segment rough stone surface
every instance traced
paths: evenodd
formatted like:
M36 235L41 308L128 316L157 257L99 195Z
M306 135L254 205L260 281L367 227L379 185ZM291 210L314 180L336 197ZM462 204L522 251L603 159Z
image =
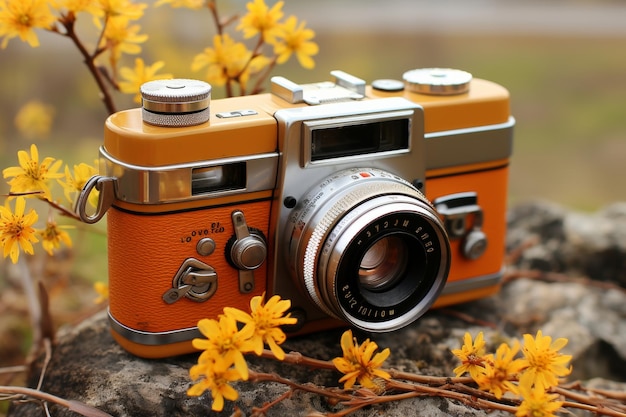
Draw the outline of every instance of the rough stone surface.
M542 329L545 334L570 339L564 353L573 354L574 373L569 380L581 379L594 386L626 390L626 260L626 204L617 204L594 214L573 213L552 204L534 202L514 207L510 211L508 246L512 258L509 275L517 277L505 284L500 293L492 297L455 307L452 314L449 310L431 311L415 323L397 332L372 336L381 348L388 347L393 351L386 365L401 370L440 376L451 375L456 363L449 349L459 347L464 333L483 331L492 348L504 337L516 337ZM188 370L196 361L197 355L159 360L142 360L129 355L116 345L110 336L105 314L97 314L76 327L63 329L59 335L42 389L65 398L82 401L118 417L212 416L210 395L190 399L185 393L190 384ZM457 402L439 398L417 398L361 410L353 415L359 417L417 415L429 417L458 416L499 416L507 414L477 410ZM337 386L338 373L331 371L314 371L298 366L252 357L248 360L252 370L275 373L295 380L325 386ZM284 386L273 383L242 383L235 385L242 395L236 403L227 402L223 415L230 416L238 406L244 416L249 416L253 407L275 399L287 390ZM339 343L341 329L289 340L283 346L286 351L292 350L321 359L330 359L341 354ZM270 410L270 416L304 416L316 410L324 413L340 410L314 394L297 393ZM31 404L13 404L9 417L33 417L45 416L41 406ZM68 417L77 415L54 405L51 410L54 417ZM472 323L459 319L459 312L475 319ZM32 380L34 385L38 371L34 368ZM579 280L580 276L598 281Z
M530 202L513 207L509 212L509 222L508 245L510 250L534 239L538 243L524 251L516 266L529 269L576 274L595 280L615 282L626 288L626 202L615 203L593 214L587 214L568 211L557 205L545 202Z

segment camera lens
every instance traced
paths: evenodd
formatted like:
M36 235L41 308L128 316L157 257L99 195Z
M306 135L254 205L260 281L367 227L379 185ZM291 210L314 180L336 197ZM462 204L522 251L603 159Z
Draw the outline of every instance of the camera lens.
M448 239L443 225L434 209L423 195L403 179L378 169L347 169L325 179L304 196L291 217L286 239L290 268L295 279L320 309L331 316L345 320L354 326L372 332L391 331L405 326L421 316L433 303L445 284L449 269L450 255Z
M366 251L361 260L359 267L359 284L364 290L377 292L383 291L394 286L403 275L406 269L408 258L408 249L403 240L395 236L385 236L377 241Z

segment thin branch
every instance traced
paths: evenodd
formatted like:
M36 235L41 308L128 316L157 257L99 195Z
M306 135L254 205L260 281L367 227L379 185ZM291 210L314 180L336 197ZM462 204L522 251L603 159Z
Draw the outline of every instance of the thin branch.
M12 366L4 367L0 368L0 374L11 374L27 372L29 368L25 365L18 365L16 366Z
M262 83L265 81L273 69L276 65L278 57L279 56L275 55L270 63L262 74L258 76L258 78L250 94L257 94L263 91Z
M63 35L71 39L74 44L78 49L83 58L84 63L88 68L100 91L102 100L109 114L115 113L116 111L112 96L103 78L101 73L95 63L95 59L107 49L99 47L104 34L108 19L106 18L96 46L94 52L90 53L79 38L75 30L75 15L71 12L59 20L65 29Z
M41 306L35 288L33 277L24 257L19 257L17 263L20 269L21 281L26 298L33 335L32 336L33 340L32 345L34 349L40 346L43 337L40 324L42 315Z
M59 405L86 417L114 417L109 414L83 403L72 400L67 400L62 398L36 389L14 386L0 386L0 394L15 396L24 396Z
M320 387L310 383L301 384L275 374L254 372L255 371L249 371L249 377L248 381L254 382L261 381L267 381L279 383L295 389L320 395L325 397L337 399L343 401L350 401L354 396L343 392L343 390L335 390L323 387Z
M51 351L52 351L50 339L45 338L47 339L44 339L44 346L45 352L44 363L43 363L38 382L36 389L41 391L41 389L46 372L51 359Z

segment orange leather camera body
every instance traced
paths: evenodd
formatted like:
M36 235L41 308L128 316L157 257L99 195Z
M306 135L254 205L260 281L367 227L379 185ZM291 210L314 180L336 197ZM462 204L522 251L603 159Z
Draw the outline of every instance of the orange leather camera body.
M295 335L347 324L371 332L392 331L410 324L431 307L463 302L497 292L504 259L508 169L514 121L510 114L508 90L492 82L473 78L466 72L447 69L422 69L405 72L402 80L377 80L369 84L341 71L332 71L333 81L300 85L281 77L272 78L271 93L210 101L211 86L196 80L153 81L142 85L143 108L117 112L106 121L104 143L100 150L100 174L89 181L78 199L77 210L83 220L92 223L107 215L110 301L109 314L113 336L125 349L141 357L165 357L194 351L190 341L199 335L196 325L199 319L217 317L226 306L247 310L252 296L278 294L292 302L291 313L299 322L285 331ZM98 208L92 213L86 207L87 196L94 188L100 191Z

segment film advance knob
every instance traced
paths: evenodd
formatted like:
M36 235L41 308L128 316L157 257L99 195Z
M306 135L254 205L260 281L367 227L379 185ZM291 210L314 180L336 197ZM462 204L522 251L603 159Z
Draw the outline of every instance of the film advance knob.
M168 80L155 80L144 83L140 89L142 100L142 117L144 122L154 125L168 127L181 127L197 125L209 121L210 115L211 85L203 81L187 79L172 79Z

